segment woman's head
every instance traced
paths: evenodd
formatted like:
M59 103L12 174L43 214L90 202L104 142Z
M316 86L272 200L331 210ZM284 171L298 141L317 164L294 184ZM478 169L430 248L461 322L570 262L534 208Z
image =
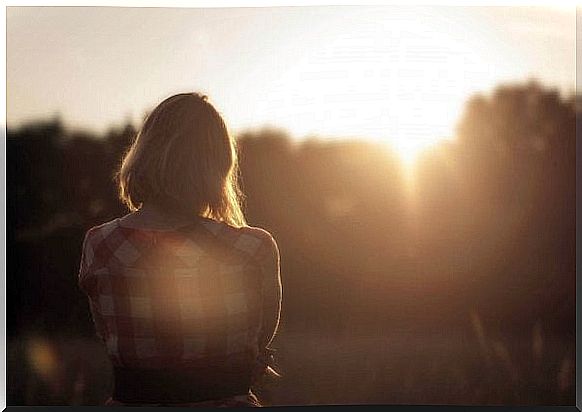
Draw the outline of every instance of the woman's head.
M226 222L235 226L244 226L245 220L241 208L241 194L238 184L238 171L235 144L229 135L223 119L213 106L207 102L207 97L196 93L176 94L163 101L148 115L143 126L123 160L118 176L119 189L121 200L133 211L137 210L145 203L151 203L159 206L171 213L182 215L191 215L195 214Z

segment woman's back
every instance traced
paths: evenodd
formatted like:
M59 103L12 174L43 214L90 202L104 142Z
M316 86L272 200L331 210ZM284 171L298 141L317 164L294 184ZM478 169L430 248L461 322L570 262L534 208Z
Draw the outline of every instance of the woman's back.
M103 340L114 368L113 404L180 404L216 400L218 405L233 404L227 401L248 394L254 380L266 370L270 343L277 329L281 304L281 289L278 248L270 234L264 230L247 226L241 204L242 194L238 185L238 167L236 147L221 116L202 94L180 93L164 100L149 114L123 160L117 176L120 199L132 213L89 230L85 238L78 283L88 296L97 333Z
M185 222L156 219L157 214L134 213L94 228L87 232L79 278L80 287L87 293L97 332L104 342L114 367L115 379L114 399L124 402L188 402L222 398L248 392L265 351L276 330L280 305L280 287L277 246L270 234L262 229L247 227L236 228L207 218L197 217Z

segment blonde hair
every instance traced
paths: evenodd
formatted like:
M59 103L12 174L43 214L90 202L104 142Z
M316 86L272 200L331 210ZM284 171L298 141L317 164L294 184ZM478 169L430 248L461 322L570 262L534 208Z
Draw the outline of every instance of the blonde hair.
M229 135L227 128L221 116L207 100L206 96L195 93L182 93L168 98L158 105L147 117L142 128L124 158L117 176L120 200L132 211L136 211L146 202L151 202L161 206L170 213L181 215L197 215L224 222L237 227L245 226L246 222L242 210L242 195L238 183L239 174L235 142Z

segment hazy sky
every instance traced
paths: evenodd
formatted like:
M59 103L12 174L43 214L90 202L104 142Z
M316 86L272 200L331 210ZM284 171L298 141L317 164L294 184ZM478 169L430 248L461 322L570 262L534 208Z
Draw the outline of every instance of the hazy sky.
M9 128L29 119L36 119L59 113L67 125L103 131L131 118L137 126L146 111L173 92L204 91L223 114L232 131L272 124L284 128L298 138L313 134L342 137L359 136L385 139L394 136L450 136L466 97L474 91L488 92L501 81L524 81L532 76L566 91L574 91L575 67L575 9L530 7L406 7L398 6L362 7L238 8L203 9L177 8L8 7L7 12L7 121Z

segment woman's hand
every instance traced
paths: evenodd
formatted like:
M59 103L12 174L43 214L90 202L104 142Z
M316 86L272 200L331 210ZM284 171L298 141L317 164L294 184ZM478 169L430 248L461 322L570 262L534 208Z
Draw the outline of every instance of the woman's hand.
M253 385L257 384L261 381L263 377L267 376L282 377L274 368L274 356L275 350L270 348L265 348L261 353L260 351L252 376L252 383Z

